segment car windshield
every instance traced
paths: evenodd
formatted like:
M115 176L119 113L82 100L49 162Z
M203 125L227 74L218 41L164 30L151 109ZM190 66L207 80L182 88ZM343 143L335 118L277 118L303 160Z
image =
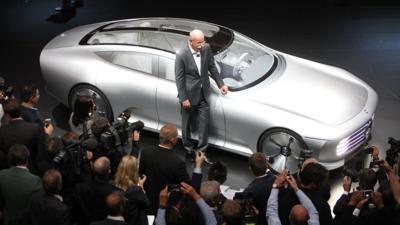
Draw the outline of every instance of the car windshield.
M215 55L216 64L225 84L229 86L232 91L245 89L258 83L269 74L271 74L276 64L275 59L272 53L269 49L246 37L236 32L233 33L235 37L231 45L223 51Z

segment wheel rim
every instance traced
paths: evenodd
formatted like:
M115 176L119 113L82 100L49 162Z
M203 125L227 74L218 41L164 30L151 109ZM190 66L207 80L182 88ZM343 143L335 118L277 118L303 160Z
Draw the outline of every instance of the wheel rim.
M79 95L85 95L94 97L93 99L95 100L96 108L95 113L101 116L103 116L107 118L109 118L107 106L106 100L102 98L102 96L97 92L91 89L87 88L81 88L74 93L72 97L71 106L71 107L73 111L74 104L77 99Z
M271 168L278 172L282 172L285 168L285 164L290 173L294 173L298 171L298 167L299 161L298 162L300 152L304 149L301 142L294 136L282 131L278 131L280 132L275 132L271 133L265 137L263 141L261 146L262 152L266 154L269 157L273 158L273 162L270 163ZM283 146L287 146L291 139L293 141L290 145L290 154L286 157L284 154L288 152L287 149L280 147Z

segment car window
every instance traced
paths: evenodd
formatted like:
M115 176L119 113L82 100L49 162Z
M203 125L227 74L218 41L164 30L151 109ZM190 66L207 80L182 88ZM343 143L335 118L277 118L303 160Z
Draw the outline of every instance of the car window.
M112 63L118 65L143 72L150 74L153 74L152 56L150 55L145 54L141 53L123 52L115 52L112 58Z
M159 77L162 78L172 81L175 81L175 64L174 60L167 58L163 57L159 57Z

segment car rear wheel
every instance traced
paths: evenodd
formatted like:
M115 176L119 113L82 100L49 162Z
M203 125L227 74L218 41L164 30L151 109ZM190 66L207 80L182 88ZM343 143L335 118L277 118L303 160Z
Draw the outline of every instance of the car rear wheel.
M92 96L95 102L96 106L96 113L107 118L108 118L109 122L114 120L112 108L109 102L104 94L97 88L93 86L89 85L81 85L74 87L71 91L69 97L69 106L72 112L73 110L74 104L79 95L85 95Z
M269 158L269 162L271 169L277 172L282 172L286 167L290 173L296 173L299 169L299 157L301 152L308 148L303 139L299 135L292 131L284 128L274 128L266 131L261 137L258 146L258 151L266 154Z

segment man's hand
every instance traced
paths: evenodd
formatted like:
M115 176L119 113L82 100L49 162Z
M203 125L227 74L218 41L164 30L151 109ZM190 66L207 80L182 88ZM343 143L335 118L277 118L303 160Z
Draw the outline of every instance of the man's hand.
M363 200L363 192L361 191L353 191L351 197L351 198L348 204L350 205L357 206L360 201Z
M293 189L294 192L297 192L299 190L296 179L295 179L291 174L289 178L287 178L287 181L292 189Z
M371 200L374 205L378 208L380 209L384 207L384 205L382 195L380 192L374 192L373 191Z
M200 199L201 197L192 186L189 185L184 182L179 183L181 184L181 190L185 193L192 197L193 200L196 201Z
M85 155L83 156L87 159L85 160L91 161L93 158L93 152L91 151L85 151Z
M46 126L44 126L44 131L47 135L51 136L53 134L54 130L54 128L52 124L50 123Z
M196 157L195 161L196 165L196 168L201 168L205 160L205 156L204 152L200 151L197 151L196 153Z
M131 135L132 140L136 142L140 140L140 131L134 130L132 133L132 137Z
M372 157L379 158L380 151L378 147L374 145L372 147L372 154L371 152Z
M224 85L222 85L220 89L221 93L221 94L226 95L227 94L229 90L228 86Z
M277 176L274 183L276 184L278 188L282 187L286 181L287 173L288 175L288 171L286 168L281 174Z
M143 189L145 181L146 181L147 177L147 176L143 174L142 177L139 177L138 182L138 186L139 186Z
M189 109L191 106L190 102L187 98L187 100L184 100L182 103L182 107L185 109Z
M168 189L168 185L166 185L164 189L161 190L159 197L159 206L160 208L164 208L166 207L168 202L170 192L169 194Z
M388 174L394 173L394 170L385 159L383 162L383 167Z
M350 177L348 176L344 176L343 179L343 187L344 191L349 192L350 192L351 188L351 186L352 182Z

